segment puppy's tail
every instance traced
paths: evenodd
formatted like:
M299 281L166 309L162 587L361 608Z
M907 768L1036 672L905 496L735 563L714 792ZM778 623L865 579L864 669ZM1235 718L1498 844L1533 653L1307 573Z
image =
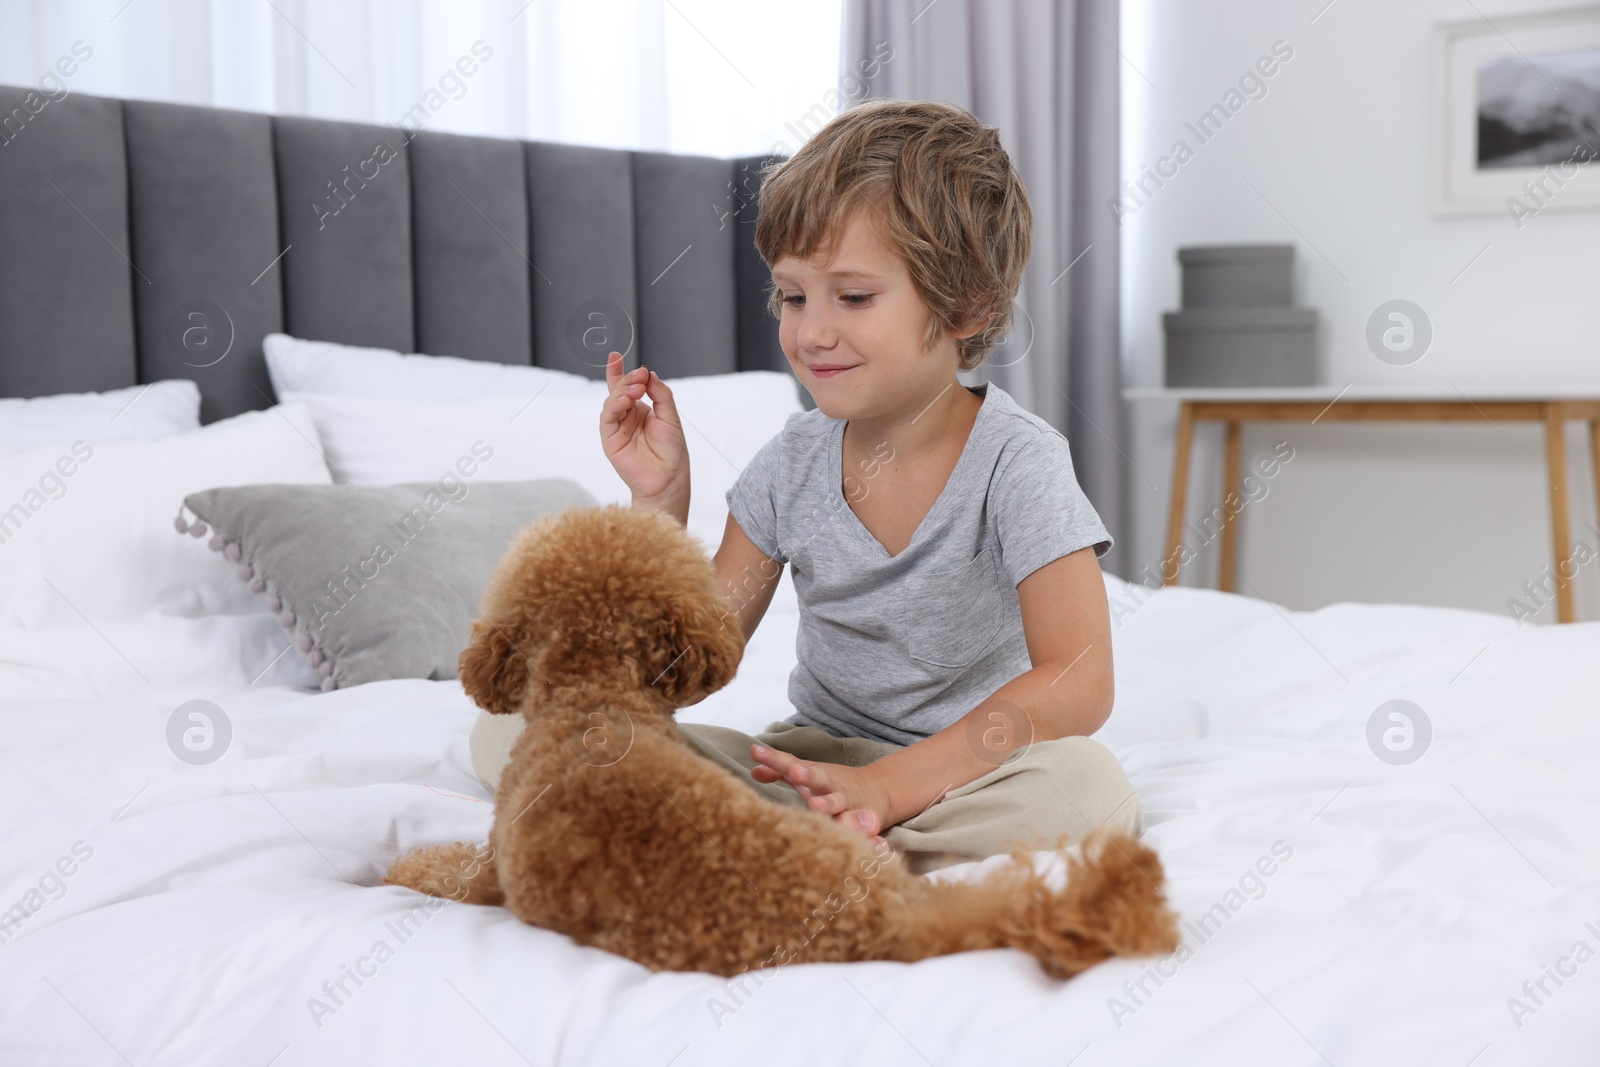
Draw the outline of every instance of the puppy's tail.
M504 896L499 883L492 847L457 842L452 844L415 850L399 857L384 875L383 883L407 887L426 894L469 903L499 906L504 905Z
M912 922L913 959L931 955L996 947L1013 947L1033 955L1047 973L1064 980L1113 955L1149 955L1176 951L1179 941L1177 916L1168 908L1163 895L1164 872L1155 852L1127 834L1099 835L1076 856L1067 853L1067 887L1057 890L1035 866L1030 850L1018 850L1011 855L1015 861L976 883L930 882L922 913Z

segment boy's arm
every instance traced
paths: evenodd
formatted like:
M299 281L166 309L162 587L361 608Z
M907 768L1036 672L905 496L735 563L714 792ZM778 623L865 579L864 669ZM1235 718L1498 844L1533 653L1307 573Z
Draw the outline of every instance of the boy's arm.
M727 519L723 541L713 559L719 589L727 601L730 612L737 615L743 636L747 642L758 626L770 604L784 565L772 559L753 543L730 512Z
M713 558L718 588L728 603L729 613L737 616L743 636L748 642L769 607L784 565L772 559L753 543L730 512L727 519L723 540ZM689 507L689 495L685 487L681 492L675 489L657 498L633 497L632 505L654 507L671 515L681 524L686 524Z
M671 485L658 496L648 497L633 492L631 503L636 507L651 507L665 512L677 520L680 525L686 525L689 509L691 493L687 471L683 478Z
M755 757L775 773L758 772L758 781L786 779L811 798L811 808L830 814L872 811L871 823L857 826L870 836L921 813L948 792L980 777L1032 742L1097 731L1109 716L1114 699L1109 607L1093 546L1063 556L1028 575L1017 587L1032 668L1006 684L955 723L922 740L858 768L799 760L782 752L763 748Z

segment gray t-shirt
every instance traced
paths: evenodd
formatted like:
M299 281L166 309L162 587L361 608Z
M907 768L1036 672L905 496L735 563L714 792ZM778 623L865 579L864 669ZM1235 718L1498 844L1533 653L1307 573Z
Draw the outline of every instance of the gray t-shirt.
M1004 684L1030 669L1016 586L1035 569L1089 545L1102 557L1114 542L1076 480L1066 438L992 382L968 388L984 400L949 481L903 551L893 557L860 521L846 501L841 446L845 423L815 409L790 415L782 431L759 450L726 495L728 509L752 542L773 560L790 564L800 612L796 665L789 680L790 724L816 726L835 736L857 736L909 745L957 721ZM852 472L848 490L854 499L871 490L872 468ZM889 457L887 444L875 453Z

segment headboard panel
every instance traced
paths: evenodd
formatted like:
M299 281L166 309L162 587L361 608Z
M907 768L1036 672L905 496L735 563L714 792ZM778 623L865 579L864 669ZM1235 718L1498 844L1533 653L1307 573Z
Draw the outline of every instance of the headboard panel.
M759 369L789 371L764 294L770 277L751 243L763 156L732 160L459 135L74 94L48 101L34 89L0 86L0 396L112 389L169 377L190 377L201 387L206 422L273 402L260 345L265 333L562 369L603 379L605 351L626 347L630 368L644 355L666 377Z
M0 87L0 234L0 395L26 397L60 392L121 388L138 382L132 284L136 277L129 260L127 175L120 101L83 97L48 103L37 115L23 105L24 95L43 100L37 92ZM21 108L22 125L12 116Z
M128 100L123 104L132 253L140 273L132 273L140 382L190 376L201 385L203 418L211 419L266 405L272 391L259 351L262 335L283 328L283 295L277 276L256 278L280 250L272 122L266 116ZM200 331L183 336L194 323L183 316L202 298L226 310L234 340L231 352L226 349L225 328L213 340ZM15 144L0 149L0 161L34 135L32 128ZM39 118L41 127L52 117L53 102ZM56 358L77 359L68 348Z
M409 144L413 216L417 350L506 363L529 364L532 354L531 269L527 253L529 218L524 146L518 142L423 132Z
M585 363L571 351L567 338L570 320L579 329L595 328L591 341L619 345L630 368L638 364L640 347L635 337L630 351L626 340L603 340L608 333L636 334L639 317L635 292L636 262L632 164L630 153L618 150L550 143L528 143L526 157L530 217L533 229L532 282L536 364L588 374ZM589 319L589 312L608 310L595 301L605 301L625 312L622 323L611 322L613 316Z
M415 352L415 325L411 181L408 155L391 130L370 125L289 117L273 117L280 243L255 271L265 270L272 257L284 256L261 280L279 278L284 291L285 331L295 336Z
M640 152L633 153L634 215L636 222L636 287L639 309L640 346L664 377L695 373L696 360L706 357L724 365L736 361L737 341L734 227L717 216L717 205L725 199L732 174L729 161ZM658 210L658 205L680 205L678 210Z

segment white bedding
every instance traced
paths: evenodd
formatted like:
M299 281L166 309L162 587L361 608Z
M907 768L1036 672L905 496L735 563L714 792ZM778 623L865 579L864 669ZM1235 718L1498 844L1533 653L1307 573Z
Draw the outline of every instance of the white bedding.
M403 942L392 925L425 898L376 883L395 854L414 845L486 835L491 804L470 771L465 739L475 712L455 682L394 681L312 696L284 687L190 693L221 705L234 729L221 761L188 767L166 747L174 700L0 700L0 909L42 901L0 944L0 1064L534 1064L875 1063L1228 1064L1498 1064L1594 1062L1600 1031L1600 960L1571 956L1577 941L1600 950L1600 624L1516 628L1509 618L1457 610L1342 604L1305 614L1233 595L1176 588L1153 594L1107 579L1134 609L1116 633L1117 711L1099 736L1120 755L1145 804L1148 839L1165 861L1171 899L1191 923L1221 902L1221 914L1156 987L1153 960L1115 960L1060 984L1019 953L1003 949L915 963L788 966L736 992L712 975L659 974L518 922L504 910L449 903L418 911ZM756 634L736 682L681 716L755 731L784 714L796 616L777 606ZM1380 703L1414 700L1433 722L1432 747L1410 766L1381 763L1366 746L1367 719ZM1534 1002L1522 985L1543 978L1549 994ZM1571 973L1558 987L1543 965ZM347 996L323 988L344 978Z

